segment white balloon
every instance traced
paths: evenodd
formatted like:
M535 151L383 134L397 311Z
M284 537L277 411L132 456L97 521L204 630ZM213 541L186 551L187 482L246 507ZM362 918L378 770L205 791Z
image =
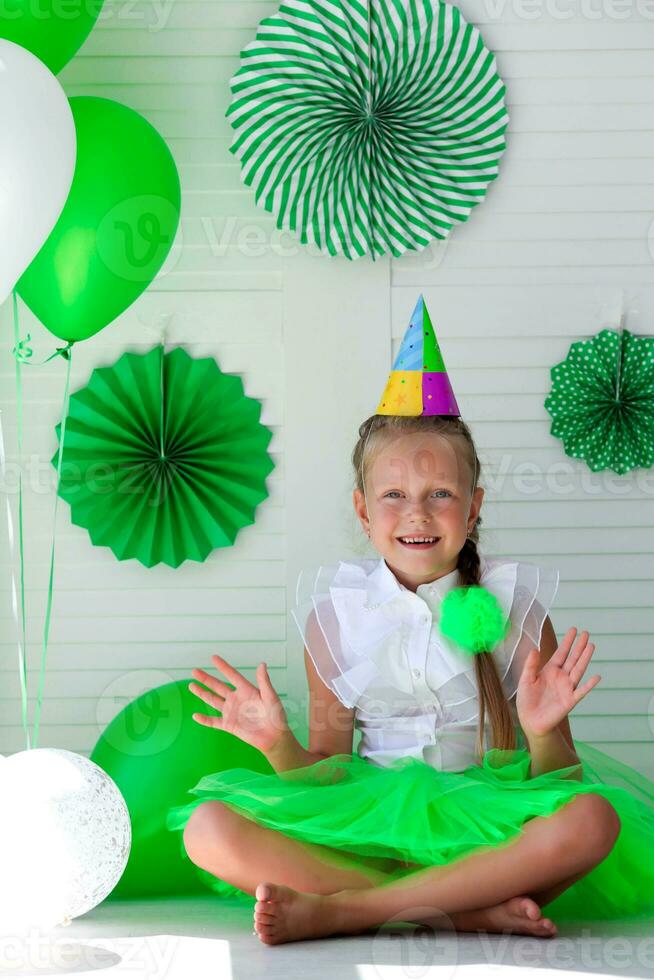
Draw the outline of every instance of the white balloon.
M98 905L115 887L126 867L131 845L131 824L128 810L123 797L115 783L104 770L87 758L66 750L38 748L20 752L5 758L0 766L0 935L17 934L33 928L49 928L69 922Z
M12 42L0 38L0 115L1 123L0 152L0 304L4 301L47 238L61 213L71 187L76 155L76 137L74 121L68 100L56 76L31 52Z

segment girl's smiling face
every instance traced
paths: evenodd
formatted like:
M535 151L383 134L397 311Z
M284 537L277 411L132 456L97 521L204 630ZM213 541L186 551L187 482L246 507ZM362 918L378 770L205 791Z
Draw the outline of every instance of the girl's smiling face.
M413 592L421 584L441 577L456 569L459 554L479 514L484 493L481 486L472 491L473 475L460 440L451 439L434 432L413 432L391 438L385 437L378 448L374 447L365 475L365 493L354 489L354 507L365 531L398 580ZM433 542L413 545L400 540L413 537L436 538Z

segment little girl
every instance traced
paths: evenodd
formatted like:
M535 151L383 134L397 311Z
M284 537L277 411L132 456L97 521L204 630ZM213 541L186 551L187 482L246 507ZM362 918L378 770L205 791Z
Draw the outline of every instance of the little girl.
M255 930L265 944L357 932L391 921L410 921L458 931L499 931L553 938L558 929L542 907L560 920L635 918L654 915L654 784L634 769L572 737L567 715L602 678L581 681L594 651L588 632L571 627L559 645L548 614L558 587L558 572L524 562L485 558L478 547L483 489L478 482L480 465L470 431L460 416L421 296L376 413L361 424L354 454L354 510L379 558L344 561L300 577L294 617L303 636L310 697L310 750L298 744L263 663L257 670L257 687L219 656L211 658L232 687L197 668L191 690L222 716L192 715L198 723L229 731L262 751L276 772L268 775L237 768L207 775L191 791L197 799L168 811L167 827L183 831L183 847L216 893L254 904ZM354 727L362 734L356 755L352 752Z

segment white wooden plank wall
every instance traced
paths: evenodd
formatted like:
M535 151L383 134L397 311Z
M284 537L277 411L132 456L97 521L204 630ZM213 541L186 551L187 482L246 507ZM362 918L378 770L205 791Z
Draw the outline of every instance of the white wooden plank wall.
M654 470L635 470L621 478L612 472L592 473L585 463L566 457L542 403L550 389L549 367L565 358L571 343L618 324L623 287L631 313L626 324L633 332L654 335L653 186L654 6L634 3L465 2L460 7L497 53L498 66L507 86L510 122L500 176L483 203L445 244L433 245L426 253L392 262L392 349L397 351L416 292L423 290L464 415L479 446L486 490L482 542L485 552L559 567L562 581L551 619L560 638L571 625L590 631L597 648L585 678L600 672L603 680L570 714L573 734L653 775L654 703Z
M255 524L241 531L233 548L215 551L206 563L148 569L91 545L86 531L70 524L68 506L60 500L57 528L56 592L40 743L89 753L105 723L130 697L150 686L186 676L218 650L251 679L264 658L277 690L295 704L305 705L303 658L288 615L298 568L351 553L368 554L351 513L349 458L358 425L373 410L419 291L426 298L464 416L473 429L483 462L485 551L558 566L563 580L552 618L559 636L571 625L589 629L598 646L593 661L604 680L571 714L573 733L652 775L654 665L652 504L654 471L594 475L551 437L543 401L549 389L549 367L566 356L569 344L617 323L622 288L635 308L627 326L637 333L654 334L653 185L654 2L470 0L460 5L466 18L480 27L507 84L510 119L507 154L486 201L447 241L416 255L377 262L308 257L254 202L229 152L228 81L260 18L275 12L277 3L179 0L171 3L107 3L101 21L61 77L67 93L112 97L140 111L166 138L178 164L183 189L182 224L173 253L153 286L110 328L74 349L73 390L85 385L93 366L111 364L125 349L146 351L155 341L160 315L170 317L169 338L200 356L215 355L223 370L242 375L246 393L261 400L276 467ZM24 369L27 550L31 692L36 690L49 558L54 472L47 462L54 451L64 374L63 361ZM9 565L4 518L0 523L0 753L24 748L20 723L17 660L9 597ZM10 467L10 500L16 505L14 392L10 308L1 309L0 402ZM321 331L320 356L340 359L320 370L327 404L337 390L338 407L303 417L313 362L311 327ZM338 326L358 333L357 359L321 342L330 321L356 306L357 317ZM31 332L38 361L58 344L21 305L22 335Z

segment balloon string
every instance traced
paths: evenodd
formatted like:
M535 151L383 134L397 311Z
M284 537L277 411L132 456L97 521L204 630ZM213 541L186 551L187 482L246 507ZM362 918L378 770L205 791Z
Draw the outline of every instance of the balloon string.
M21 364L26 364L30 367L37 365L45 364L57 357L63 357L67 362L75 340L70 340L65 347L57 347L56 351L43 361L32 361L30 365L29 359L34 352L27 342L32 339L31 334L27 334L26 340L17 340L16 345L13 349L12 353L16 359L16 363Z
M58 454L57 477L54 502L50 564L48 588L43 640L41 667L39 679L39 687L36 705L34 733L34 747L37 748L39 723L43 694L45 675L45 669L52 607L56 530L57 507L61 482L62 464L68 408L72 357L71 355L72 341L61 352L67 362L66 376L63 400L60 433L60 445Z
M23 489L22 484L23 438L23 397L21 363L24 361L17 355L15 363L18 471L18 508L20 595L21 622L19 627L18 618L18 600L13 562L14 548L14 534L8 490L6 500L9 542L12 564L12 609L16 625L18 645L19 673L21 689L21 709L23 729L25 734L26 748L31 749L28 716L26 655L27 648L26 635L25 583L24 562ZM14 340L16 347L20 346L17 298L16 290L12 290L13 320ZM3 477L6 486L6 470L3 443L0 447Z
M12 351L16 360L17 364L30 364L29 360L33 355L33 351L29 344L31 340L31 336L28 332L24 340L19 339L16 327L17 321L17 312L14 308L15 336L15 345ZM47 358L40 362L34 362L29 366L34 366L34 364L43 365L58 356L61 356L67 359L72 348L74 341L69 341L65 347L57 348L54 353ZM14 306L16 302L16 295L14 292Z

